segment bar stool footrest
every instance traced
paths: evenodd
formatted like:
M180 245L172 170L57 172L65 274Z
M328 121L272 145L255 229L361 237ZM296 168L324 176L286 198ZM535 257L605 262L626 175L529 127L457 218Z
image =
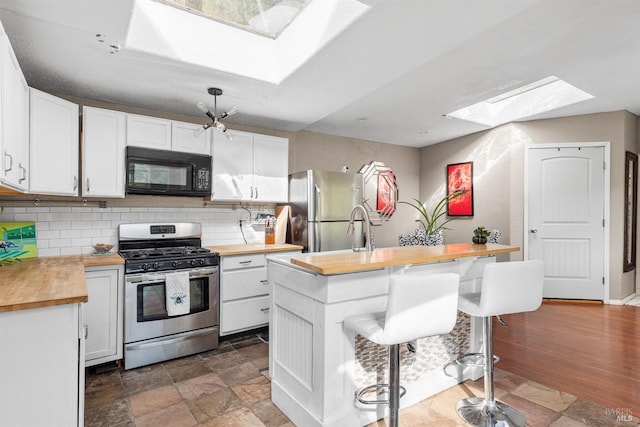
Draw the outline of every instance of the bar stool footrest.
M371 400L362 398L364 395L372 392L377 391L382 394L388 394L390 386L387 384L374 384L363 388L356 394L356 398L360 403L365 404L389 404L389 399L381 399ZM406 389L402 386L400 386L400 393L399 397L402 398L406 393Z
M484 367L485 363L484 361L484 357L483 353L466 353L455 360L455 363L461 366L466 367ZM494 354L493 359L494 364L500 361L500 357Z

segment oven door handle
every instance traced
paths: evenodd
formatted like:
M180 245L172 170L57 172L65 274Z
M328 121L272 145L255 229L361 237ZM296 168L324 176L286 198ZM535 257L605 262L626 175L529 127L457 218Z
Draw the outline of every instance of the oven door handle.
M193 331L187 334L183 334L182 336L170 339L166 339L164 338L160 340L151 342L136 344L127 344L127 348L130 350L138 350L147 348L160 346L186 341L205 335L210 335L213 331L214 333L216 329L208 328L201 331Z

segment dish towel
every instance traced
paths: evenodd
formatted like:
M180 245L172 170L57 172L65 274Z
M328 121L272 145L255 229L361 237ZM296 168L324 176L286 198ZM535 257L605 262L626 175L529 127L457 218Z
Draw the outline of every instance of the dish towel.
M190 292L189 273L185 271L183 272L167 273L165 276L165 283L166 305L168 316L174 316L186 314L190 313Z

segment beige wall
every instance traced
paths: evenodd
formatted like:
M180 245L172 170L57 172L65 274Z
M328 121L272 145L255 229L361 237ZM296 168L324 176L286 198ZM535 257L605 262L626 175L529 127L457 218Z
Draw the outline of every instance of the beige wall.
M474 160L474 182L475 216L471 219L461 219L451 223L455 230L446 232L446 242L468 241L475 226L484 224L488 229L497 228L503 231L504 242L522 246L523 242L524 147L526 143L610 142L611 153L610 246L610 299L620 300L635 292L635 272L622 273L624 154L626 150L637 152L638 126L636 117L628 112L615 112L509 124L484 132L423 148L421 154L421 165L420 192L422 200L427 200L435 194L444 195L445 171L446 164ZM515 260L522 257L522 252L512 255Z
M343 166L348 166L350 172L357 172L363 166L375 160L383 162L393 170L399 190L399 200L408 200L418 196L420 170L419 149L310 132L302 131L295 134L290 140L290 173L312 169L334 171L340 171ZM411 208L406 205L399 204L396 212L389 221L380 226L372 228L378 247L398 246L398 235L408 232L412 225L407 228L407 224L412 224Z

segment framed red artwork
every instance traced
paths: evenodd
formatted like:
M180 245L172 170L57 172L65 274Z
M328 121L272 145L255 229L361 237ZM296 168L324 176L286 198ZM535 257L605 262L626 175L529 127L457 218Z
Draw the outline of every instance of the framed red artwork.
M473 189L473 162L466 162L447 165L447 195L449 199L447 203L447 216L474 216ZM465 193L455 197L450 197L461 190Z
M377 199L376 210L384 214L390 216L395 212L396 205L395 176L391 170L378 173L377 192Z

